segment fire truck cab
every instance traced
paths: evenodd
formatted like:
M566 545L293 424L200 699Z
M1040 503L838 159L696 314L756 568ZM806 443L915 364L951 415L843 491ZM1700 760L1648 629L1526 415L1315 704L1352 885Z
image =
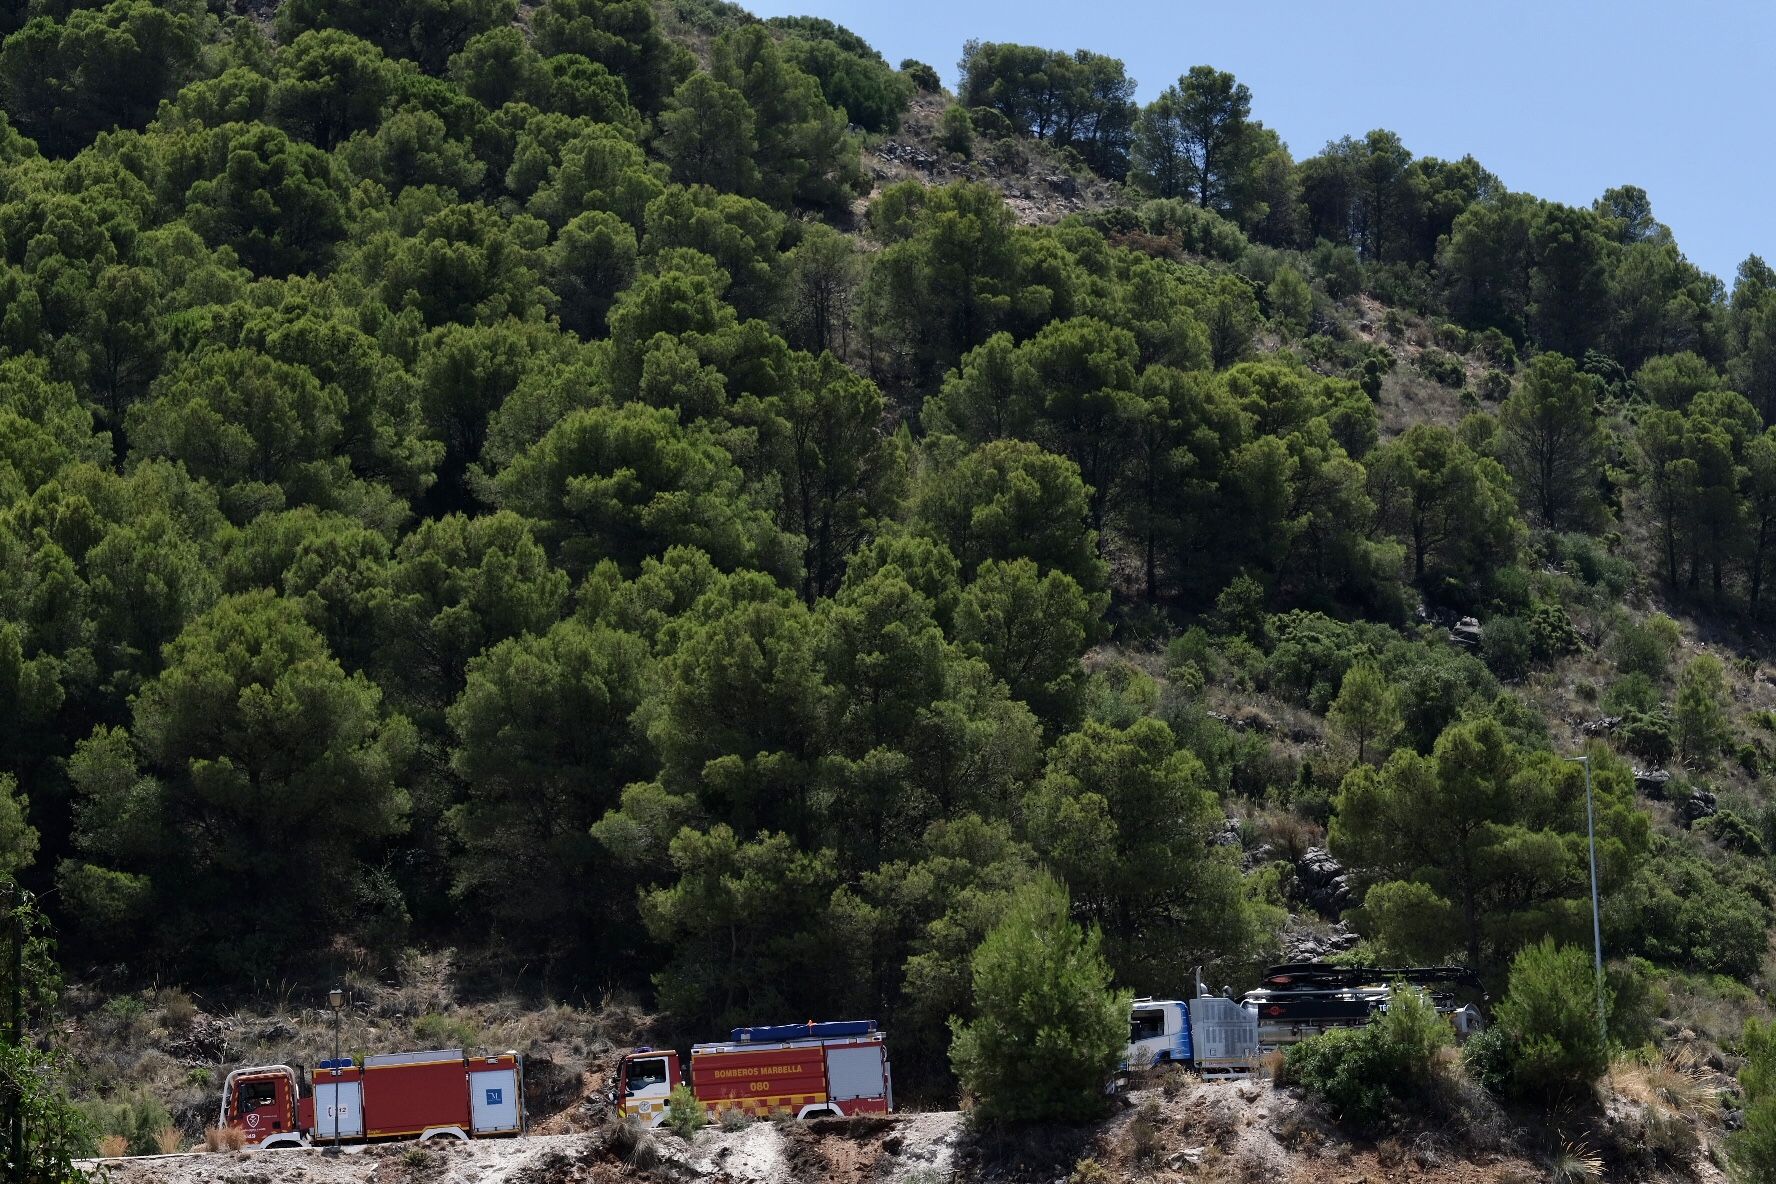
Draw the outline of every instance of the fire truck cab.
M659 1126L667 1117L667 1102L672 1089L682 1081L678 1053L673 1050L657 1050L645 1045L624 1056L619 1066L614 1098L621 1113L639 1117L646 1126Z
M295 1070L287 1065L242 1067L231 1072L225 1080L217 1126L242 1130L248 1147L268 1148L305 1145L298 1114L300 1084Z
M891 1069L883 1036L874 1021L811 1021L805 1024L735 1028L730 1040L693 1046L688 1080L695 1097L717 1115L732 1109L757 1118L784 1112L797 1118L852 1116L861 1113L887 1113L893 1110ZM639 1048L621 1058L611 1096L619 1113L636 1116L646 1125L657 1126L666 1121L672 1089L687 1082L677 1051Z

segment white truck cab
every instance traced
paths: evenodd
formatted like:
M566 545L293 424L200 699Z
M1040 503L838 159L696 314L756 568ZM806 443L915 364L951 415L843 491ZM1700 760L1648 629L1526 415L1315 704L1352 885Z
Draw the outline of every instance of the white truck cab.
M1144 997L1135 999L1131 1008L1129 1045L1125 1052L1122 1068L1136 1070L1167 1063L1191 1064L1193 1049L1188 1008L1185 1002L1178 1000L1158 1000Z

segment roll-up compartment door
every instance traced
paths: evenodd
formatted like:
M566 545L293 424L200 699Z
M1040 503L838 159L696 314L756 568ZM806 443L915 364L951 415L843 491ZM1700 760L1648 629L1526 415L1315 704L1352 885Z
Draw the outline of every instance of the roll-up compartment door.
M884 1047L879 1044L827 1048L827 1057L829 1096L833 1101L843 1101L857 1098L875 1098L885 1096Z

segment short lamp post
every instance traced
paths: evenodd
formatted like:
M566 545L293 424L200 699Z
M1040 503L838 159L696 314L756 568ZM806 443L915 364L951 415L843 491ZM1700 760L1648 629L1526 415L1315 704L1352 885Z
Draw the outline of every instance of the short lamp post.
M341 1130L341 1118L339 1068L338 1064L341 1054L341 1013L345 999L345 994L341 988L332 988L328 994L329 1004L334 1013L335 1042L334 1061L331 1072L335 1078L332 1101L333 1153L340 1154Z
M1594 954L1598 1023L1607 1048L1607 1029L1604 972L1602 954L1592 779L1591 756L1587 754L1564 758L1583 765L1585 774L1588 843L1589 847L1591 901L1593 918Z

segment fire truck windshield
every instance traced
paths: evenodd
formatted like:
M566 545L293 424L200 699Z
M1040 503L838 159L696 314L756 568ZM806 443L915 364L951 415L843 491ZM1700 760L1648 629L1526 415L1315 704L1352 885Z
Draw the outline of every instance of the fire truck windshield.
M268 1081L251 1081L243 1083L238 1087L237 1113L244 1114L265 1105L275 1104L276 1098L276 1087L274 1082Z
M666 1080L666 1066L663 1057L641 1060L632 1060L629 1064L626 1073L625 1094L633 1095L649 1088L665 1084Z

